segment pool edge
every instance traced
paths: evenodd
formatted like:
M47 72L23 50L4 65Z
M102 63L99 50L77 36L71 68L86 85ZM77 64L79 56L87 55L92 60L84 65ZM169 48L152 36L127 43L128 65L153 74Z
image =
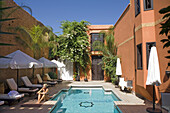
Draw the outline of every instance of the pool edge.
M110 89L106 89L102 86L104 85L72 85L67 89L62 89L57 93L49 100L51 100L56 97L63 91L68 91L72 88L101 88L106 92L111 92L117 97L118 101L123 101L113 92L114 91ZM122 113L120 109L115 103L113 100L114 106L118 111L120 113ZM51 113L54 109L56 107L57 101L56 104L52 107L48 113Z

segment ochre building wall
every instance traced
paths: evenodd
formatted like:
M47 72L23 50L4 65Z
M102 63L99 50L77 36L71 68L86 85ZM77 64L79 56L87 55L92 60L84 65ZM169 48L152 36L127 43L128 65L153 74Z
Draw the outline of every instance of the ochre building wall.
M163 49L163 43L159 41L167 36L160 35L159 33L161 29L160 28L160 23L164 21L162 19L163 15L159 14L159 10L166 7L170 5L170 1L168 0L153 0L153 10L144 11L144 5L143 0L140 0L140 12L136 17L135 14L135 2L134 0L130 0L130 3L122 14L119 19L115 25L114 32L115 30L115 39L118 44L118 57L119 55L121 59L122 71L122 77L124 77L126 81L127 80L133 80L133 91L151 100L152 96L152 87L150 86L146 86L147 72L148 74L147 66L146 47L146 43L149 42L156 42L156 45L158 53L159 62L160 68L161 80L162 84L157 88L156 87L157 92L156 95L158 102L160 98L160 92L169 92L170 87L170 83L165 73L166 70L170 70L167 66L169 60L164 57L168 55L167 50L170 50L170 48L167 48ZM142 57L143 69L137 69L137 46L138 44L142 44Z

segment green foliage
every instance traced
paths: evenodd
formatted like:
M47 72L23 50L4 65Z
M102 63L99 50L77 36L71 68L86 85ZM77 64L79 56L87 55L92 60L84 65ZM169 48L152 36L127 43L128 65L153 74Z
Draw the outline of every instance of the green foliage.
M51 79L57 79L57 74L53 72L49 72L48 75L49 75Z
M161 23L161 29L160 33L161 35L165 35L168 37L166 39L162 39L161 42L165 44L164 45L163 48L167 48L170 47L170 6L169 6L165 8L164 8L159 11L160 14L164 14L163 19L167 18L165 22L163 23ZM168 56L164 57L170 59L170 55ZM168 63L168 66L170 66L170 63ZM169 54L169 49L168 52Z
M170 30L170 6L169 6L165 8L164 8L159 11L160 14L164 14L163 18L162 19L168 18L167 19L164 23L161 23L161 25L162 31L161 29L160 34L163 34L161 35L165 34L167 36Z
M40 55L42 50L43 51L43 55L46 48L49 47L50 42L49 41L49 37L48 32L52 32L46 27L42 27L39 25L35 25L30 29L23 27L19 27L11 28L15 30L15 32L17 32L21 33L22 36L20 37L16 37L16 41L20 43L22 46L30 48L32 51L33 49L34 54L34 58L37 56L35 55ZM25 38L26 37L28 38Z
M92 47L96 50L102 51L100 52L105 56L116 56L117 54L117 46L115 42L114 41L114 29L113 31L114 27L110 27L108 31L107 32L105 31L101 31L100 34L104 34L104 38L106 42L106 44L102 43L104 42L99 41L95 41L92 46L94 46Z
M118 85L118 76L116 75L112 77L111 76L111 80L113 84Z
M58 43L59 37L58 39L57 35L54 34L53 29L52 27L48 26L47 27L48 31L49 43L49 49L50 47L49 52L49 58L54 58L57 54L59 44Z
M73 77L75 81L78 74L77 72L74 72L74 76Z
M105 54L102 58L102 62L99 63L102 64L102 69L106 71L106 75L111 77L115 75L116 71L116 64L117 56L105 56Z
M57 53L59 57L63 60L67 59L71 61L72 62L76 62L76 64L78 67L77 69L79 70L79 64L83 69L85 73L85 69L90 62L90 56L89 58L90 53L88 47L90 46L88 40L87 29L88 31L87 26L89 23L86 21L81 20L83 21L79 22L73 21L74 22L66 21L62 21L61 24L61 28L63 29L63 33L60 37L59 35L59 47ZM78 70L77 72L79 72Z
M106 71L106 75L110 77L111 77L111 81L112 79L113 81L112 77L113 78L115 78L116 68L117 52L117 46L114 41L114 33L113 29L115 28L111 27L106 33L106 31L102 31L101 34L104 34L104 38L106 42L106 44L102 43L104 42L96 41L92 44L94 45L92 45L95 50L99 50L102 54L103 55L102 60L103 61L99 63L102 64L102 69Z

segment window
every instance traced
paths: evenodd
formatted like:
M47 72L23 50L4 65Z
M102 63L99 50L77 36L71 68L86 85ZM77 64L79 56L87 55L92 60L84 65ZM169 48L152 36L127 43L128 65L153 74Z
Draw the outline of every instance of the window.
M142 44L138 44L140 45L137 45L137 69L143 69L142 58Z
M144 0L144 8L145 12L147 10L152 10L153 8L153 0Z
M92 33L91 36L91 50L94 51L94 47L93 49L92 45L95 41L99 41L104 42L104 34L94 33ZM96 49L95 51L97 51Z
M146 51L147 63L147 70L148 68L149 59L150 51L152 46L156 46L156 43L154 42L147 42L146 45Z
M134 0L135 2L135 16L137 16L140 12L140 0Z

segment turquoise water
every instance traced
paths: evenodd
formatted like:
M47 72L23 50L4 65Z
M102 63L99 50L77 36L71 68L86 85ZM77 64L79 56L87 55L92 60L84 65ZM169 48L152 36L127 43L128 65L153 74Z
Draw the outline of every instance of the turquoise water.
M56 105L54 106L50 112L51 113L121 113L120 110L117 109L119 108L114 105L114 101L121 101L111 92L106 92L101 88L90 88L92 89L86 88L83 89L77 88L78 89L72 88L68 91L62 91L55 97L52 100L58 101Z

